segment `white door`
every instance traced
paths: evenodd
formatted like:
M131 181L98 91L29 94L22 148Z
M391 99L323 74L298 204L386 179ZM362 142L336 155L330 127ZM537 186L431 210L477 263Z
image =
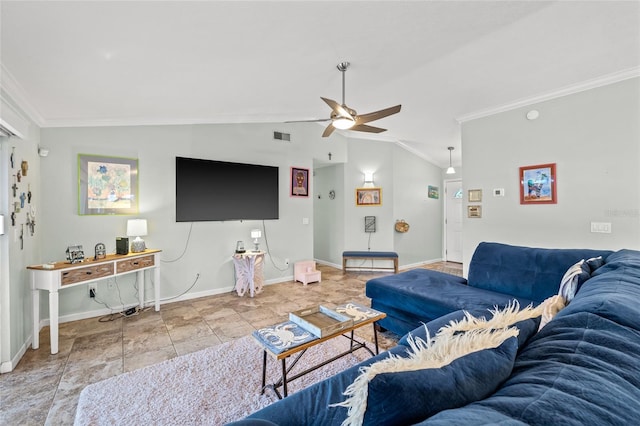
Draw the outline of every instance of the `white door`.
M462 263L462 219L463 205L462 180L445 181L445 260L448 261Z

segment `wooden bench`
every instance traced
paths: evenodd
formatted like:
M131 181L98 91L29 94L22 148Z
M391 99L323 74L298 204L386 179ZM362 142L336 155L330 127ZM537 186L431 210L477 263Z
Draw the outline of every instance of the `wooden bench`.
M352 259L361 260L365 260L369 259L376 260L389 260L393 261L393 269L394 273L398 273L398 254L395 252L362 251L361 251L344 251L342 256L343 260L342 270L346 272L347 268L358 269L385 270L390 270L392 267L375 267L372 265L371 267L357 266L347 266L347 261Z

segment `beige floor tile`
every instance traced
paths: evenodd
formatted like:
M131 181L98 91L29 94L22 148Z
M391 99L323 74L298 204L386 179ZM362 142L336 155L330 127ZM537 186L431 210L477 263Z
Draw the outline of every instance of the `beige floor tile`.
M365 283L369 279L390 274L385 272L343 272L335 268L319 264L318 269L322 271L322 282L305 285L291 281L265 286L263 292L253 297L240 297L234 292L196 299L165 304L159 313L150 308L126 318L118 314L99 318L93 318L61 324L59 328L59 354L50 355L49 327L44 327L40 332L40 346L38 350L28 349L13 372L0 375L0 425L60 425L73 424L79 394L86 385L117 375L251 334L254 330L286 321L290 312L315 304L325 304L332 306L350 301L370 306L370 301L364 294ZM462 275L462 264L436 263L423 266L424 268ZM390 332L378 333L380 351L394 347L399 337ZM357 338L373 341L373 327L364 327L356 331Z

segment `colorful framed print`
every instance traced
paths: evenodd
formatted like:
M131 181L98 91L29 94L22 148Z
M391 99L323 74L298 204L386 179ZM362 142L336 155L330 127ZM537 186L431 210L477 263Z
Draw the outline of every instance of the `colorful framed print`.
M290 174L290 197L309 197L309 169L305 169L301 168L291 167Z
M439 188L435 186L428 185L428 198L437 199L439 198Z
M382 202L381 197L381 188L356 188L356 206L376 206L381 205Z
M545 164L530 166L519 167L520 201L521 204L557 204L556 185L556 163Z
M138 159L79 154L78 159L78 215L132 215L138 213Z

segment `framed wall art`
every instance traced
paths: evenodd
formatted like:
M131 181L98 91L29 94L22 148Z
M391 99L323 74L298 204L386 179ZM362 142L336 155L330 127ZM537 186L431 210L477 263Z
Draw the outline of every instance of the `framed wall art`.
M428 186L428 198L437 199L439 198L439 188L435 186L429 185Z
M78 154L78 215L132 215L138 213L138 160L132 158L112 157L97 155Z
M356 206L374 206L381 205L381 188L356 188Z
M519 167L520 201L521 204L557 204L556 185L556 163L545 164L530 166Z
M480 189L471 189L473 190L468 190L468 201L471 202L481 202L482 200L482 190Z
M301 168L291 167L290 174L290 197L309 197L309 169L305 169Z
M467 207L468 217L469 218L481 218L482 216L482 207L479 205L470 205Z

